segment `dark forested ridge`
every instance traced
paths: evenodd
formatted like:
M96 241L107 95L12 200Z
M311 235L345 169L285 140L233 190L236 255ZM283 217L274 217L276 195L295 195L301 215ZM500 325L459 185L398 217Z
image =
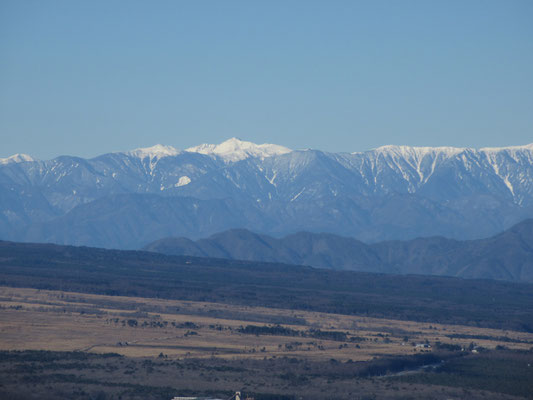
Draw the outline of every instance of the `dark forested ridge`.
M390 241L368 245L355 239L329 234L316 234L303 232L277 239L269 236L256 234L246 230L232 230L213 235L208 238L195 241L185 238L168 238L156 241L146 246L145 250L153 251L172 255L184 255L288 263L334 269L360 271L453 276L466 278L493 279L533 282L533 219L529 219L500 234L487 239L464 241L460 241L440 237L422 238L406 241Z
M336 271L293 265L165 255L148 252L109 250L95 248L6 242L0 242L0 285L130 296L221 302L250 305L309 310L398 319L462 324L529 331L533 331L533 285L486 280L467 280L455 278L412 275L407 276L345 271Z

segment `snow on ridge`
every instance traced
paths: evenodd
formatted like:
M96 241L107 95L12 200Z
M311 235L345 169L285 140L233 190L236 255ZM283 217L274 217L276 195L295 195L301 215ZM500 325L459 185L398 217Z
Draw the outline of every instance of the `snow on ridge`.
M13 155L6 158L0 158L0 164L4 165L12 163L30 162L37 161L37 160L30 156L26 154L20 153L18 153Z
M404 157L415 156L422 157L427 154L442 154L446 156L446 157L450 157L468 150L467 148L453 147L448 146L434 147L404 146L406 145L385 145L369 151L363 153L375 152L373 153L391 154ZM351 154L362 154L358 152L355 152Z
M529 143L531 144L514 146L498 147L489 147L481 148L480 150L481 152L492 153L503 151L515 151L526 150L533 151L533 143Z
M422 157L427 154L442 154L447 157L451 157L466 151L492 153L496 153L502 151L517 151L526 150L533 151L533 143L529 144L516 146L498 147L487 147L478 149L446 146L434 147L413 146L399 145L387 145L379 147L378 148L363 152L354 152L350 154L378 153L383 154L391 154L404 157L414 156Z
M258 145L252 142L244 141L234 137L218 145L212 144L204 144L186 149L187 152L194 152L206 155L215 155L220 157L227 162L234 162L246 159L252 157L265 158L276 155L285 154L291 152L291 149L278 145L265 143Z
M182 153L177 149L171 146L167 146L158 144L151 147L143 148L139 148L126 152L125 154L143 159L147 157L151 159L156 158L161 158L169 156L174 156Z

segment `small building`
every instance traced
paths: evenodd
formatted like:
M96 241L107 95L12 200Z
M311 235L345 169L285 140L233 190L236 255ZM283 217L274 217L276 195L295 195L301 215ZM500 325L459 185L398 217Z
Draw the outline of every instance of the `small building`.
M177 396L171 399L172 400L241 400L241 392L237 391L230 399L223 399L208 397L194 397L196 396L188 397L181 397ZM244 400L254 400L249 398L248 398Z
M225 400L223 399L214 398L208 397L183 397L175 396L177 397L173 397L172 400Z

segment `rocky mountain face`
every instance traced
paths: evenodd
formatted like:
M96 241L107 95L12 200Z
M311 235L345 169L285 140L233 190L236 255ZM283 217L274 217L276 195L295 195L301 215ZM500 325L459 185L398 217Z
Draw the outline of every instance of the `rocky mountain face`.
M243 228L279 237L301 231L332 233L371 242L439 235L457 239L470 239L487 237L533 215L533 145L493 149L430 148L398 146L387 146L361 153L329 153L316 150L292 150L276 145L258 145L236 139L231 139L219 145L202 145L182 151L162 145L120 153L105 154L92 159L64 156L46 161L35 160L26 155L16 155L0 161L0 239L123 248L139 248L152 241L167 236L205 237L227 229Z
M231 230L213 235L209 238L193 241L187 238L167 238L156 241L146 246L145 250L171 255L182 255L204 257L212 257L253 261L286 263L341 270L404 274L439 275L467 278L478 278L533 282L533 219L529 219L500 234L487 239L460 241L441 237L421 238L405 241L387 241L369 245L352 238L346 238L331 234L296 233L279 239L241 229Z

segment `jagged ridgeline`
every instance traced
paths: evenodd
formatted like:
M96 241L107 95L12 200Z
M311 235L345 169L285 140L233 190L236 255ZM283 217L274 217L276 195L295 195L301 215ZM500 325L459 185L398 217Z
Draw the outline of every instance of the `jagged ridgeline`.
M146 245L145 250L172 255L185 255L203 257L214 257L240 260L287 263L332 269L402 274L444 275L466 278L494 279L533 282L533 219L529 219L514 226L501 234L485 239L462 241L440 237L421 238L405 241L388 241L371 244L366 244L358 240L325 233L319 234L301 232L278 239L265 235L261 235L245 230L230 230L213 235L208 238L195 241L185 238L165 238Z
M162 145L127 152L106 154L91 159L63 156L47 161L37 161L26 155L17 155L0 161L0 239L97 246L112 248L136 249L162 237L183 236L195 239L233 228L242 228L279 237L301 231L332 233L371 242L439 235L456 239L472 239L490 237L533 215L533 144L515 147L482 149L388 146L360 153L329 153L316 150L292 150L276 145L258 145L236 139L231 139L219 145L202 145L182 151Z

